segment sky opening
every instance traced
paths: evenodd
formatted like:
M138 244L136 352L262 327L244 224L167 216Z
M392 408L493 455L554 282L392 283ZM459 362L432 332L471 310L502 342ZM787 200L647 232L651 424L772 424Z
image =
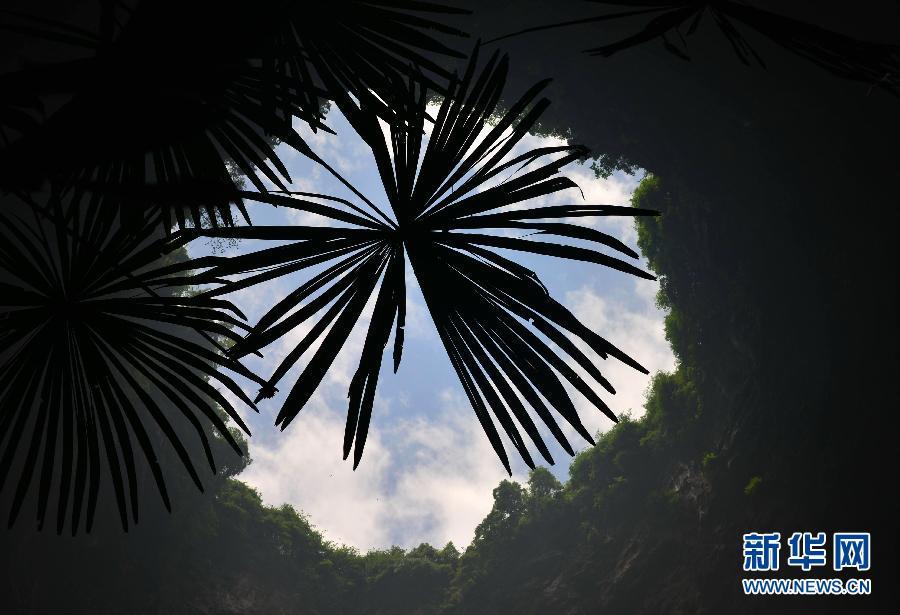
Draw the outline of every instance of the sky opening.
M411 272L407 277L407 321L403 360L396 375L389 360L384 361L365 453L357 471L352 471L352 460L341 460L349 383L356 368L368 321L359 323L311 400L284 432L272 424L304 361L286 375L275 398L262 401L259 414L244 415L253 435L248 442L252 463L238 478L259 490L266 505L291 504L308 515L310 522L330 540L364 551L398 545L407 549L424 541L440 547L450 541L462 549L471 542L475 527L491 509L493 488L507 475L480 426L445 353ZM654 373L673 370L676 362L663 333L664 312L654 304L659 284L588 263L509 252L513 259L536 272L552 294L582 321ZM383 209L389 209L370 151L337 110L332 108L326 121L337 134L313 133L299 121L294 127L322 158ZM641 177L617 172L606 180L597 179L588 164L575 164L561 170L580 187L528 202L535 205L571 203L627 205ZM612 359L599 366L618 394L599 393L614 412L640 417L650 377ZM290 190L322 193L355 200L351 192L322 168L284 144L276 149L293 179ZM314 271L283 278L229 295L253 324L274 304L310 276ZM265 348L262 359L251 355L243 359L247 366L266 378L310 328L314 319ZM319 224L324 219L294 210L247 203L254 225ZM231 242L197 240L188 247L192 257L214 253L234 256L274 245L270 242L249 241ZM631 217L578 219L614 236L637 251L637 237ZM589 432L606 432L613 423L573 390L569 391ZM549 470L565 482L571 460L545 428L539 428L556 463ZM533 148L565 144L560 138L529 135L509 154L510 158ZM513 479L524 483L529 470L503 434L513 470ZM562 420L558 423L577 452L589 445ZM643 258L638 266L648 269Z

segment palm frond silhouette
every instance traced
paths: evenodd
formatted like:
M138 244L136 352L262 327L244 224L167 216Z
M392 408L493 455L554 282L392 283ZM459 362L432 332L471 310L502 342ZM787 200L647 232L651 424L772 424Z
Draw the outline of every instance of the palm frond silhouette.
M158 261L186 243L163 238L175 228L235 225L232 206L249 222L232 170L242 172L257 191L266 192L268 182L283 189L292 179L273 148L278 140L326 166L292 127L295 118L324 131L323 106L333 95L322 86L326 81L345 91L378 91L400 76L416 75L438 91L450 73L421 54L462 56L434 38L464 34L430 18L459 11L433 4L401 0L342 0L316 5L263 0L263 4L158 1L135 4L101 3L99 30L0 9L0 30L68 46L62 58L0 74L0 189L6 194L0 206L0 236L3 240L0 282L4 302L0 318L0 488L18 472L9 521L14 522L38 475L38 517L41 527L58 480L57 530L69 520L74 534L83 518L89 531L107 466L124 528L137 519L136 464L145 456L166 507L171 505L154 447L171 445L198 487L202 486L182 430L174 429L171 414L182 415L196 432L207 459L215 470L209 438L218 434L239 452L218 408L247 430L223 390L254 406L223 368L261 385L265 383L224 352L223 340L239 341L242 315L232 303L214 297L179 294L178 287L194 284L191 269L210 265L200 260L163 266Z
M217 471L208 436L211 427L240 455L244 454L218 413L219 407L246 432L247 428L233 404L219 391L220 386L252 408L254 404L223 369L257 382L263 382L237 361L223 354L224 344L240 341L243 315L231 302L181 292L192 283L191 262L162 263L159 259L182 246L161 236L158 220L148 220L134 232L108 216L108 208L92 200L71 197L71 192L52 192L42 200L5 198L0 217L0 343L0 489L16 468L20 469L9 516L10 525L15 521L35 476L39 475L37 506L38 527L44 524L54 482L58 482L57 529L60 533L69 519L73 535L83 519L88 532L92 525L102 476L109 472L123 527L138 520L137 463L144 457L167 509L171 506L153 442L168 441L199 489L204 489L190 453L172 424L183 419L193 428L213 472ZM153 429L162 433L157 438L148 434Z
M124 223L141 225L145 208L161 208L163 227L232 224L232 204L249 221L243 202L228 199L234 187L227 168L233 163L259 191L266 192L265 178L283 191L291 176L274 151L272 141L277 140L324 164L291 126L295 117L317 129L324 129L322 106L333 95L322 87L323 77L349 91L381 89L389 78L410 74L412 63L429 69L428 83L435 88L449 74L423 53L463 57L430 34L460 36L464 33L430 19L429 15L461 12L438 5L413 1L345 0L313 4L264 0L262 4L202 2L155 1L139 3L122 27L97 34L9 12L0 13L0 30L25 31L83 48L86 56L0 75L0 120L8 145L0 151L0 188L37 187L46 176L95 191L116 193L108 204L121 206ZM46 94L68 97L45 121L37 122L34 110ZM143 191L144 186L163 187L166 198Z
M309 193L242 195L329 218L331 226L243 227L190 231L212 237L293 242L233 258L204 272L210 280L255 271L235 284L245 287L314 266L329 265L269 309L246 338L229 350L235 358L260 350L306 322L313 325L272 374L258 399L273 396L280 381L308 351L311 355L287 395L276 422L284 430L311 398L373 296L374 306L356 372L351 382L343 451L345 460L353 448L355 467L359 464L367 438L384 351L394 331L393 365L396 372L402 356L406 309L406 264L408 259L448 356L491 443L508 472L511 468L491 413L529 466L534 464L515 421L519 423L549 463L553 460L525 406L530 406L568 453L574 454L550 409L554 409L591 443L563 383L569 383L614 421L616 417L601 399L589 379L614 393L612 386L569 336L575 336L603 358L613 357L647 373L639 364L578 321L570 311L552 298L535 273L496 252L496 248L596 263L648 279L654 278L633 265L597 249L601 245L633 258L639 256L617 239L594 229L564 220L577 217L654 214L628 207L574 204L528 207L525 202L577 186L558 171L586 153L580 146L546 147L510 156L549 103L538 97L546 82L539 83L521 97L491 127L488 120L497 113L507 71L507 58L494 54L478 72L476 52L461 79L452 79L433 121L432 132L425 145L429 92L419 79L395 82L389 108L398 110L386 137L381 126L382 99L373 93L336 95L337 105L372 152L385 189L389 212L361 194L362 203ZM590 247L547 242L509 235L518 231L582 241ZM583 379L569 362L579 365L591 378Z
M765 68L765 61L742 33L740 26L751 29L791 53L795 54L840 77L876 85L893 95L900 95L900 45L875 43L862 41L804 22L733 0L662 2L654 0L594 0L596 4L611 5L630 8L566 22L536 26L501 36L491 42L527 33L562 27L622 20L642 16L651 17L639 31L620 40L586 49L586 54L607 57L649 41L658 40L671 53L685 60L691 59L687 47L687 38L696 32L704 17L713 21L740 61L748 66L753 62Z

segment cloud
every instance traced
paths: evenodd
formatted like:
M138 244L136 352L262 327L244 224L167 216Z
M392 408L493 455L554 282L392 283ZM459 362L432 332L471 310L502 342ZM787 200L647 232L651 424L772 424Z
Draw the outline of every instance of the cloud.
M407 547L424 541L441 546L451 539L458 547L466 547L474 537L474 529L492 508L492 489L503 479L508 477L476 418L467 400L461 395L447 391L442 394L442 409L436 413L398 422L393 428L395 452L406 461L398 473L391 498L388 522L396 540ZM514 466L514 480L525 481L524 464L519 463ZM511 449L510 443L506 442L507 452Z
M270 446L251 442L252 464L240 475L240 479L259 490L267 504L277 506L287 502L304 511L328 539L364 549L384 544L386 538L381 511L385 505L381 498L392 459L377 429L371 430L366 445L364 461L354 473L351 464L340 459L345 418L332 410L316 395L285 432Z
M596 178L591 170L583 165L573 165L563 171L564 175L576 183L584 194L584 203L588 204L625 206L630 205L631 196L643 175L639 174L632 176L619 172L604 180ZM591 226L611 234L633 248L637 247L637 235L633 218L626 216L607 216L595 218L573 218L570 222ZM565 193L571 201L574 191L570 190ZM578 198L575 202L582 202L578 194Z
M492 489L506 475L465 399L444 391L438 412L400 420L383 430L373 424L362 463L356 471L340 458L345 417L331 409L318 394L283 435L270 446L251 443L252 465L239 477L260 491L266 504L277 505L287 502L304 511L328 539L364 550L398 544L407 548L426 541L440 546L451 540L462 548L472 540L474 529L492 507ZM524 472L516 472L515 479L524 480Z
M675 358L665 337L664 322L665 312L655 306L655 293L659 283L635 278L633 295L634 301L628 302L600 296L593 287L587 285L566 293L565 303L583 323L637 361L653 374L659 371L672 371L675 367ZM643 404L650 377L610 357L597 366L618 392L613 397L605 392L601 395L614 412L630 411L634 419L644 414ZM585 424L589 431L604 430L609 427L609 421L601 417L595 409L583 400Z

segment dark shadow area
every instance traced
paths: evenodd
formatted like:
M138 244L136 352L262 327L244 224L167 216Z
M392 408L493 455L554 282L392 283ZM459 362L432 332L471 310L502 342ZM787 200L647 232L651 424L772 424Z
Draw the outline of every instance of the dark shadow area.
M895 43L900 10L878 3L831 9L815 3L751 3L797 23L719 3L740 18L726 24L692 6L610 20L592 20L600 11L644 11L646 3L453 2L454 11L399 2L333 2L311 9L277 3L183 5L175 2L46 4L0 12L0 448L0 510L17 523L0 534L0 590L11 613L639 613L882 612L896 600L891 555L896 547L892 413L900 336L893 308L900 107L896 48L873 43ZM352 386L344 455L360 462L377 376L392 327L402 344L403 257L411 259L452 363L479 417L493 411L522 456L526 441L496 413L545 403L574 425L560 391L566 373L509 313L548 333L552 324L592 342L515 264L489 260L498 238L435 240L433 235L466 226L570 232L498 213L488 221L478 197L422 227L416 214L442 210L439 187L465 157L466 121L492 114L493 108L527 120L519 127L569 136L574 145L517 189L548 194L560 160L594 157L597 176L638 167L648 170L632 206L662 214L636 217L640 248L663 285L658 302L667 307L666 334L679 361L674 373L654 375L642 419L625 419L575 459L564 486L539 467L525 486L506 480L494 490L494 507L461 555L453 545L359 553L329 543L292 507L266 508L257 494L234 478L247 463L234 409L209 383L233 384L247 407L274 392L277 379L245 373L237 359L281 335L274 318L252 328L223 301L238 284L225 277L267 266L273 273L361 250L367 256L340 262L361 270L332 297L351 325L373 291L380 306ZM324 102L336 104L374 151L383 178L396 182L392 216L381 226L359 212L328 210L364 231L332 237L326 249L304 236L246 226L244 199L287 205L274 141L318 159L289 126L293 116L325 131ZM872 596L743 596L740 535L753 531L872 532ZM418 150L404 127L423 127L424 89L450 97L477 38L483 63L497 50L508 54L508 74L472 73L468 110L446 105L448 145L431 169L433 191L417 195L404 160ZM194 236L249 237L302 240L303 249L191 263L181 247ZM331 362L319 354L295 386L301 399L279 418L295 415ZM539 97L517 98L545 78L550 107L531 119ZM514 203L516 189L507 189L489 207ZM394 137L386 143L377 122L391 123ZM826 570L814 576L848 578L859 574ZM554 29L525 30L566 21L580 22ZM294 306L317 289L300 288ZM772 577L803 576L786 567ZM246 174L252 193L234 181Z

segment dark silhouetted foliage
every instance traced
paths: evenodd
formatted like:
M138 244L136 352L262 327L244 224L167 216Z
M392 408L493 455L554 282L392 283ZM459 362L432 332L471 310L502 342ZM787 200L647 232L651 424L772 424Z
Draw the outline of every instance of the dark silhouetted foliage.
M735 56L745 65L755 63L765 68L765 62L738 26L750 29L789 51L840 77L864 82L881 88L895 95L899 94L897 76L900 72L900 45L872 43L855 39L800 20L794 19L738 1L720 0L709 2L659 2L655 0L591 0L597 4L634 7L628 10L617 10L599 15L556 24L533 27L492 40L497 41L516 35L556 28L629 19L635 17L651 17L639 31L618 41L587 49L586 54L608 57L641 44L659 40L667 51L684 60L690 60L687 38L694 34L705 18L713 22L727 41Z
M537 84L488 127L502 93L507 67L506 59L494 53L479 74L475 55L461 80L452 80L425 143L428 92L414 80L394 85L391 109L400 109L386 141L381 129L378 102L370 95L336 97L336 105L371 149L391 207L390 215L360 193L360 203L309 193L255 195L251 198L325 217L329 225L317 226L220 228L201 231L207 237L290 241L294 243L231 258L205 272L212 279L264 270L238 282L242 288L324 263L329 267L289 294L264 315L247 339L230 350L236 358L259 350L327 309L271 376L257 399L273 396L280 380L319 339L319 344L287 396L275 423L285 428L309 400L352 331L371 295L377 297L357 371L350 385L344 457L354 448L354 468L359 463L368 431L383 352L394 328L393 369L401 360L406 309L405 262L409 260L445 348L483 428L507 470L511 471L491 411L528 465L534 464L513 418L520 423L549 464L554 462L523 402L531 406L567 452L573 451L549 410L553 408L587 440L592 441L561 382L566 381L611 419L616 417L586 381L536 333L545 336L611 394L615 391L593 362L568 337L580 337L600 358L612 357L646 373L639 364L578 321L565 306L552 299L536 274L489 248L498 248L596 263L645 278L653 276L596 248L602 246L636 259L638 255L615 237L564 219L614 215L652 215L653 211L603 205L527 206L529 200L578 186L557 172L586 153L581 147L564 145L508 156L537 120L548 101L537 97L545 84ZM588 247L508 236L506 229L586 242Z

